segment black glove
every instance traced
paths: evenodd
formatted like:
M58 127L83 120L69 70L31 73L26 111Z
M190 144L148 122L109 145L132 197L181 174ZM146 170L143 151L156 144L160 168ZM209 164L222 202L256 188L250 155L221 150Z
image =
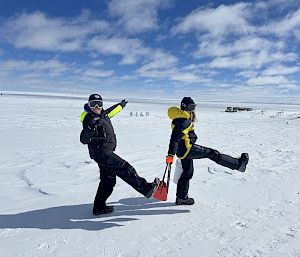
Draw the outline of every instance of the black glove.
M120 104L122 107L123 109L125 107L128 102L126 99L123 99L120 103Z

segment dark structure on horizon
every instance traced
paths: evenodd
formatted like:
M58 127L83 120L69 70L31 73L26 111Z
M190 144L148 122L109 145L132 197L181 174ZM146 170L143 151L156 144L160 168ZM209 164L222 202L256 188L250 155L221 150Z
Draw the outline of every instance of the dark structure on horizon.
M227 107L225 111L226 112L231 112L246 111L253 111L253 108L245 107Z

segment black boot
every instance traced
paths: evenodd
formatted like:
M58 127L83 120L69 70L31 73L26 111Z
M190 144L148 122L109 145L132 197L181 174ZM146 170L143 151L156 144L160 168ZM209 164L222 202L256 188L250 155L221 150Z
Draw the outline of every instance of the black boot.
M155 178L153 182L151 183L151 187L149 191L145 196L145 197L150 198L152 198L158 187L160 182L160 179L159 178Z
M183 198L178 198L177 196L176 201L176 205L193 205L195 203L193 198L188 197L181 199Z
M240 158L239 159L239 163L240 165L238 169L237 170L241 172L245 172L247 164L248 164L249 160L249 155L246 153L242 153Z
M101 208L93 208L93 215L97 216L99 215L112 213L114 211L114 207L112 206L105 206Z

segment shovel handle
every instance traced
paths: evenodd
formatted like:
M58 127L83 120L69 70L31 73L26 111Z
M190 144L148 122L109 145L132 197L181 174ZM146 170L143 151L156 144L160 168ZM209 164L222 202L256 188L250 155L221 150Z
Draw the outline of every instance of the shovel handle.
M170 166L168 163L166 166L162 180L164 182L166 174L167 174L168 167L170 167Z
M164 182L166 174L167 174L167 189L168 191L170 180L171 166L172 165L167 164L165 169L163 177L162 182Z

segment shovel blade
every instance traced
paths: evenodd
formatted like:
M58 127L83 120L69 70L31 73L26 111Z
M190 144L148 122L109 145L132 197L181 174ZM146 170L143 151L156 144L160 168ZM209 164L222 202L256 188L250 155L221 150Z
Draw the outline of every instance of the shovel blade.
M162 181L159 185L156 191L153 196L153 198L157 199L158 200L165 201L167 200L168 188L167 184L166 183Z

